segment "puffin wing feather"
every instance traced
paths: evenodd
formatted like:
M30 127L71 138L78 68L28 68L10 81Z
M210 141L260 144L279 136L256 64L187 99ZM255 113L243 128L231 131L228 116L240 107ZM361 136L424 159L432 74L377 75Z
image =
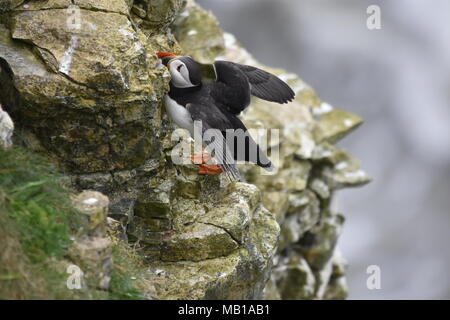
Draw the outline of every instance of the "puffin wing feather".
M217 61L214 63L218 81L229 78L229 74L236 74L237 70L241 71L247 79L250 86L250 90L251 94L259 98L269 101L283 104L293 100L295 94L289 85L276 76L266 71L252 66L239 64L237 63L226 61Z
M238 64L239 68L244 72L248 79L251 86L251 94L257 97L265 100L282 104L292 101L294 99L295 95L294 91L286 83L276 76L268 72L252 66Z
M241 180L241 176L234 159L233 154L230 150L222 133L228 129L232 129L233 125L223 112L216 106L212 104L207 106L200 104L187 103L186 108L190 113L193 121L200 121L202 126L202 142L207 146L207 150L214 151L214 157L215 159L231 181L236 180Z

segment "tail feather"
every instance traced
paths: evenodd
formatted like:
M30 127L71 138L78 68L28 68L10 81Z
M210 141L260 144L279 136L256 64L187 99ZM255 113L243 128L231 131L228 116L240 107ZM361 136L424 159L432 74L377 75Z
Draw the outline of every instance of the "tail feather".
M227 164L223 163L225 164L220 164L220 166L224 172L227 176L230 181L241 181L242 178L238 168L237 168L236 164Z

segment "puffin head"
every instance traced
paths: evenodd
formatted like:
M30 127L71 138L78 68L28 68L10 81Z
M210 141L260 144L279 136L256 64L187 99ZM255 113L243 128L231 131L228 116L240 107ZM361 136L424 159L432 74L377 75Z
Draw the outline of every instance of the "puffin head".
M167 67L171 75L172 80L171 81L174 86L180 88L186 88L195 87L201 85L202 81L201 76L201 72L197 64L191 57L187 56L177 56L171 53L163 52L157 52L157 56L161 59L163 64Z

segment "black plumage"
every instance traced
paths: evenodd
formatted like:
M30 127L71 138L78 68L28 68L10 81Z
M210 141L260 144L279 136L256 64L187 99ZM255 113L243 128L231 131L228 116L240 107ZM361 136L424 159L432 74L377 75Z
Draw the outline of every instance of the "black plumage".
M258 68L252 66L237 64L237 63L222 61L218 61L215 65L220 65L221 68L228 69L232 67L232 66L242 71L250 84L250 91L252 95L265 100L282 104L292 101L295 95L292 89L284 82L274 75Z
M223 147L223 154L216 148L215 155L223 156L224 162L219 164L225 173L236 179L241 179L235 163L236 159L254 163L266 169L272 169L271 162L249 134L246 127L237 116L250 104L250 96L253 95L262 99L279 103L286 103L292 100L295 95L291 88L284 82L277 77L265 71L251 66L225 61L215 61L214 66L216 80L212 82L202 82L199 68L195 65L195 61L188 57L164 57L163 63L170 66L175 58L181 60L189 72L189 80L193 85L180 87L176 85L175 81L171 81L168 96L179 105L184 107L189 113L193 121L201 121L203 133L210 129L215 129L220 135L221 141L204 138L204 143L208 146L212 145L216 147L222 143ZM179 73L183 67L179 63L175 63ZM245 142L242 146L236 143L241 139ZM231 130L239 134L230 137ZM171 70L173 80L175 70Z

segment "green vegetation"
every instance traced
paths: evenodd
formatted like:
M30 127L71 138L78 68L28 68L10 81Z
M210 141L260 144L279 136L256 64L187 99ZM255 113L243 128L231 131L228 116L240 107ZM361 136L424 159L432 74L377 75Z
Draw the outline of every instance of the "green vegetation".
M67 251L79 229L79 214L70 204L70 190L65 189L59 182L64 178L47 159L19 147L6 150L0 149L0 299L71 299L76 298L137 299L142 297L134 287L132 278L138 270L139 260L126 244L116 240L113 251L114 267L109 291L105 292L91 288L80 290L68 290L66 286L66 267L70 262L67 257Z
M140 291L135 287L135 283L139 277L139 270L142 266L140 259L134 252L130 251L129 247L123 242L118 242L113 249L114 268L112 274L109 291L109 299L118 300L139 300L144 298Z

